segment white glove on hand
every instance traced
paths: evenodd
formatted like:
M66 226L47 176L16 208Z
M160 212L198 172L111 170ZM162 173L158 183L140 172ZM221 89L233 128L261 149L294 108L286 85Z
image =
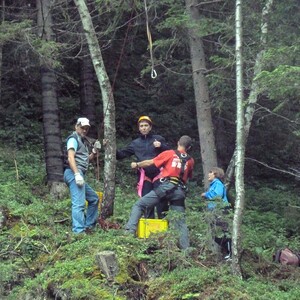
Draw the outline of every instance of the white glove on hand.
M83 186L85 182L84 179L80 173L76 173L74 174L75 178L75 181L77 185L81 187Z
M101 144L99 140L96 140L94 144L94 149L93 147L92 151L95 155L97 153L97 149L99 152L101 149Z

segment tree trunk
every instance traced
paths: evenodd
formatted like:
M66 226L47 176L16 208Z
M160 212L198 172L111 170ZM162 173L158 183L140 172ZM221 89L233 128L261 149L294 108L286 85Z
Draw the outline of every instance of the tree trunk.
M109 141L105 148L104 184L104 199L101 214L101 218L107 218L113 214L114 199L115 191L116 152L115 123L115 107L113 95L110 82L105 68L100 47L97 38L95 30L92 22L91 17L84 0L73 0L79 12L85 34L89 48L90 53L102 94L104 122L104 138Z
M2 68L3 52L3 44L1 41L0 46L0 102L1 104L2 92ZM1 19L1 24L5 19L5 0L2 0L1 2L2 6Z
M254 68L253 78L252 82L249 96L247 100L247 104L245 114L245 127L244 125L245 145L247 142L251 125L254 116L255 110L255 105L258 100L259 90L258 85L254 79L261 73L263 65L263 57L266 50L267 37L268 33L268 20L269 14L273 4L273 0L268 0L262 12L261 35L261 49L256 57ZM227 168L226 175L226 186L228 190L233 180L234 171L235 167L236 149L235 149L234 153Z
M95 71L91 59L87 45L83 44L83 57L80 63L80 103L82 115L88 118L94 126L91 127L89 131L89 136L90 136L96 139L98 136L96 119L95 102L96 104L95 89Z
M232 237L232 270L235 275L242 277L240 264L241 242L241 226L245 199L244 182L244 168L245 150L244 127L243 88L243 72L242 49L242 0L236 0L236 76L236 96L237 110L236 143L236 178L235 182L236 188L236 198L234 215Z
M198 1L192 0L186 0L186 10L190 19L190 26L188 29L193 77L194 92L196 105L198 129L200 142L201 154L205 188L207 188L209 184L207 176L211 167L217 166L217 159L215 142L211 111L211 105L208 90L208 84L205 75L206 68L204 48L202 40L197 31L198 24L201 22L200 14L196 5Z
M56 91L57 81L55 74L49 63L43 58L41 61L41 72L43 119L43 129L45 153L47 177L47 181L53 190L56 185L60 186L60 183L63 182L63 175L62 144L60 128L58 103L57 102L57 95ZM36 0L38 13L37 19L38 27L38 33L41 39L48 41L53 40L52 25L52 20L50 8L50 4L48 0Z

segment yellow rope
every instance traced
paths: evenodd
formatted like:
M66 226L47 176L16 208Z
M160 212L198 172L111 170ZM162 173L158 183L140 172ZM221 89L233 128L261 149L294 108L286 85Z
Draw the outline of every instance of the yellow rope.
M145 11L146 19L146 24L147 34L149 45L150 56L151 62L151 78L154 79L157 77L157 74L154 68L153 50L153 47L152 38L149 26L148 11L147 4L146 0L144 0Z

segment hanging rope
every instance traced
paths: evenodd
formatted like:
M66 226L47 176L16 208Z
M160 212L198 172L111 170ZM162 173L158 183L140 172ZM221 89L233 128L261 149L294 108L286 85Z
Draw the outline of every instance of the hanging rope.
M146 19L146 24L147 34L149 45L150 56L151 62L151 78L154 79L157 77L157 74L154 68L153 50L153 47L152 38L149 26L148 11L147 4L146 0L144 0L145 11Z

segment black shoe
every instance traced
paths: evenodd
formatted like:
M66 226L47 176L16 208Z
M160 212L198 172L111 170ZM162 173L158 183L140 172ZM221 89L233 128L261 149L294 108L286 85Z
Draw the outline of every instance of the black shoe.
M225 261L231 261L232 260L231 255L231 253L227 254L224 258Z
M93 233L94 232L93 228L86 228L85 231L86 234L89 235Z

